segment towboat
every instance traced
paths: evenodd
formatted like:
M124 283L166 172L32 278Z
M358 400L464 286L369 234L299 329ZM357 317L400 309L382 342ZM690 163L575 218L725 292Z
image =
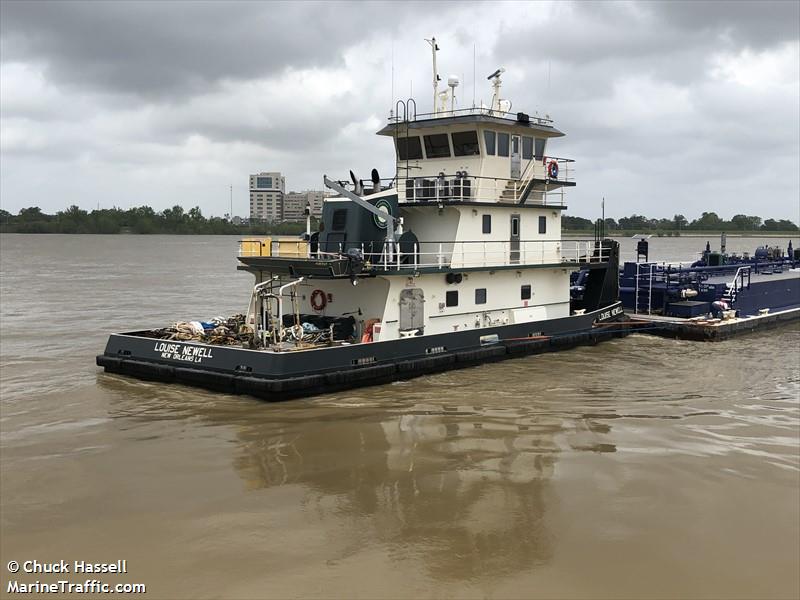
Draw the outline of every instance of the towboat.
M524 355L595 343L621 333L613 324L624 317L618 291L619 244L598 234L586 240L561 239L561 215L566 208L565 191L576 184L573 160L553 155L550 145L563 134L549 117L510 111L511 103L501 97L501 68L490 76L493 94L491 105L458 109L455 94L458 79L450 77L447 90L439 90L435 38L431 44L433 59L433 107L430 113L417 113L415 99L397 101L379 134L391 141L395 155L395 174L383 180L374 168L366 184L352 172L346 179L322 178L331 195L324 202L319 230L312 232L310 216L305 234L297 238L247 238L239 241L238 268L256 279L246 312L229 323L195 323L192 329L137 330L112 335L96 363L108 372L277 400L375 384ZM581 297L571 298L570 274L581 272Z

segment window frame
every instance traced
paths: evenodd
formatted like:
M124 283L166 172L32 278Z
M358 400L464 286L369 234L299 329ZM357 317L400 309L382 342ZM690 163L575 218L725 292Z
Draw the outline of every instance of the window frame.
M458 290L448 290L445 294L445 307L458 307Z
M520 294L521 300L530 300L532 296L532 288L531 284L522 284Z
M450 136L446 133L437 133L435 134L423 135L423 142L426 159L451 158L453 155L452 149L450 143ZM428 139L435 137L440 137L441 135L446 141L448 154L432 155L430 151L432 147L429 143ZM438 146L439 148L443 148L443 146Z
M487 288L475 288L475 305L482 305L487 303Z
M502 157L510 157L510 133L498 132L497 135L497 156ZM501 143L501 140L504 140L504 143Z
M492 214L482 214L482 234L491 234L492 230Z
M468 130L466 131L461 131L451 132L450 134L453 156L480 156L480 142L477 130ZM474 142L465 143L461 142L457 147L455 136L469 135L470 134L474 135ZM471 145L474 151L468 152L460 152L456 149L460 147L465 148Z
M547 217L545 216L541 216L541 214L538 218L538 230L539 234L546 234L547 232Z
M490 156L495 156L497 149L497 135L495 131L491 130L483 130L484 137L484 141L485 155ZM491 151L490 148L490 138L491 140Z
M334 209L331 219L331 232L337 232L346 231L347 219L347 214L348 210L345 208L340 209ZM337 227L337 223L341 225L341 227ZM338 223L339 220L342 223Z
M396 149L398 160L420 160L424 159L422 143L420 136L406 136L396 138ZM408 156L409 144L409 140L413 139L418 143L419 156ZM406 157L403 157L401 150L401 141L404 142L404 149L406 152Z
M544 157L546 146L546 138L540 138L536 137L534 140L534 157L536 160L540 160Z
M522 160L532 160L534 153L534 138L530 136L522 136Z

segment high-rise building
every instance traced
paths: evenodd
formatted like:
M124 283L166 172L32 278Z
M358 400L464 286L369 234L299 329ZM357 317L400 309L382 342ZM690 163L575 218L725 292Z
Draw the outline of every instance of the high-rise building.
M249 180L250 202L250 218L269 222L281 221L283 217L283 201L285 189L285 179L280 172L263 172L250 175Z
M305 220L305 210L306 206L310 206L311 215L318 218L321 217L323 201L325 197L325 193L321 191L307 190L306 191L298 192L291 191L284 196L282 219L284 221L301 221Z

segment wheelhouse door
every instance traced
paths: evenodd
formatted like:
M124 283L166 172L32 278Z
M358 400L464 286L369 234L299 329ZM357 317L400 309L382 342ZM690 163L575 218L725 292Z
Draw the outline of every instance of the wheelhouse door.
M516 135L511 135L510 170L510 177L513 179L519 179L521 175L521 149L520 136Z
M424 293L422 289L414 288L409 289L405 289L400 292L399 307L399 331L410 331L417 330L421 333L424 328Z
M519 263L520 255L520 214L512 214L510 218L510 263Z

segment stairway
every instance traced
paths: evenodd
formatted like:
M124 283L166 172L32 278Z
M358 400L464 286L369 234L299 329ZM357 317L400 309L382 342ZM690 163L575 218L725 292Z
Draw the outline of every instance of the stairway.
M501 193L500 200L503 202L518 202L521 195L524 189L524 185L523 181L513 180L507 182L505 189ZM515 183L517 188L515 192Z
M732 306L736 299L737 295L737 291L736 287L727 283L725 292L722 294L720 299L727 302L728 304Z

